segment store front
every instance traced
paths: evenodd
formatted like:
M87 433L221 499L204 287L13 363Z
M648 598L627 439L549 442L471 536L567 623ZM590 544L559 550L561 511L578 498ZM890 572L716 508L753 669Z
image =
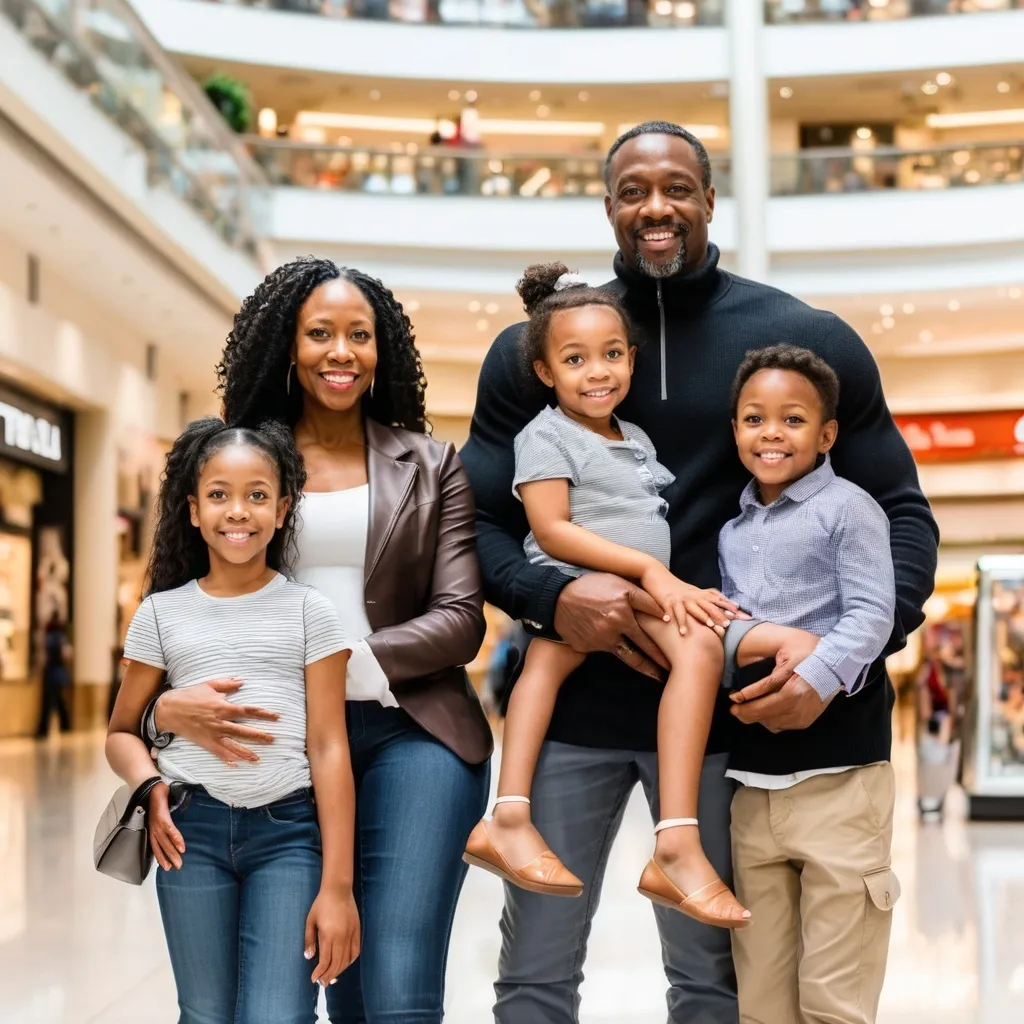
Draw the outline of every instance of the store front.
M73 623L72 592L73 536L73 414L0 380L0 621L0 736L29 734L37 728L41 701L39 677L43 661L43 634L46 623L56 614L63 623Z

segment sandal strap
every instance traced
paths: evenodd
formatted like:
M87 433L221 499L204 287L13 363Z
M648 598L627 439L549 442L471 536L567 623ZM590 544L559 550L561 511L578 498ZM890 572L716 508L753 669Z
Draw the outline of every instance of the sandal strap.
M670 828L685 826L697 827L699 823L697 818L671 818L659 821L654 829L655 834Z

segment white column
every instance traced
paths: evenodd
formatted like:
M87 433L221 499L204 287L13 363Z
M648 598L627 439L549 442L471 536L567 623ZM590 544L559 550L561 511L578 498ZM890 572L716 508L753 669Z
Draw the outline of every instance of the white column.
M76 414L75 449L75 496L74 595L73 622L75 682L77 686L105 687L112 679L112 651L116 643L118 550L116 531L117 497L117 449L112 415L107 412L91 411ZM99 708L101 701L87 702L93 708Z
M766 210L769 191L769 145L767 89L762 60L764 41L763 3L759 0L727 0L727 27L730 43L730 123L733 191L737 209L738 238L737 269L742 276L763 281L767 279L769 270L766 230Z

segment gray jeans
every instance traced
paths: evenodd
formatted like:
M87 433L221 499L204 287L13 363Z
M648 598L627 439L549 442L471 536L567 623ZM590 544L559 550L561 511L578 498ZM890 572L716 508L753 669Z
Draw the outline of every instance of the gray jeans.
M502 940L494 1015L495 1024L578 1024L583 967L592 920L597 908L610 849L621 824L627 801L637 782L642 784L654 821L658 819L657 760L656 753L589 748L548 741L544 744L532 788L532 818L543 836L586 887L582 898L572 900L539 895L506 885L501 927ZM737 1024L738 1014L729 931L700 924L679 912L654 907L668 983L668 1024ZM723 879L731 885L730 808L735 783L725 778L727 754L709 756L705 762L699 800L700 832L706 854Z

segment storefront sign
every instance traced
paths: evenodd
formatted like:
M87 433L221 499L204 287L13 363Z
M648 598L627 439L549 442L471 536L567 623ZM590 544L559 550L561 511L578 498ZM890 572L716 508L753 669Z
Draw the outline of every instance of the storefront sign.
M893 418L918 462L949 462L1024 456L1024 410L1000 410L994 411L913 416L898 415Z
M56 408L0 385L0 418L2 422L0 433L0 455L53 471L62 472L67 470L68 416Z

